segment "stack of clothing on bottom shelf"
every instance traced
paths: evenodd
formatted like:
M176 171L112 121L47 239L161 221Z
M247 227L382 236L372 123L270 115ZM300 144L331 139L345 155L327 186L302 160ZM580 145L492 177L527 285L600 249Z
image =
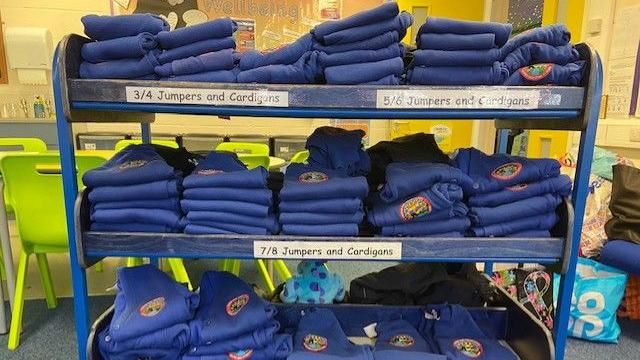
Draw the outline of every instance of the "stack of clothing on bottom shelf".
M189 324L199 303L199 295L190 291L170 278L156 267L150 264L137 267L118 269L117 289L118 293L115 300L114 313L109 326L98 335L98 342L101 355L105 360L116 359L137 359L141 358L158 359L179 359L189 345L190 333Z
M392 163L386 169L386 183L379 193L372 193L368 199L368 219L371 224L379 228L382 235L389 236L420 236L463 237L465 230L471 225L467 216L467 208L462 201L464 196L464 191L469 188L471 181L469 177L456 168L446 164L436 163Z
M317 42L314 48L320 52L319 62L327 84L338 84L349 85L364 84L387 85L398 85L404 69L403 57L405 48L398 42L405 36L407 29L413 22L412 16L405 12L400 13L397 3L390 2L376 8L356 14L342 20L325 22L315 27L312 31L313 37Z
M367 180L363 177L351 177L343 172L325 169L309 165L297 164L291 164L287 169L283 186L280 194L279 213L279 221L282 225L282 233L289 235L328 236L357 236L359 231L359 225L364 218L363 199L367 196L368 190Z
M182 358L183 360L212 359L256 359L273 360L286 359L292 350L292 339L290 335L277 334L280 324L274 318L277 312L274 306L259 298L253 290L242 280L227 272L207 272L203 275L200 285L200 304L189 326L191 330L190 348Z
M154 70L163 80L178 81L193 81L231 83L236 82L237 73L236 69L237 55L233 53L236 46L233 35L237 28L236 22L228 18L221 18L214 20L170 31L163 31L157 34L156 39L163 52L158 55L158 65Z
M239 83L261 83L284 84L309 84L316 83L319 72L317 61L318 57L318 53L312 50L313 39L309 33L292 43L275 50L268 52L264 52L252 51L244 53L240 58L239 66L240 70L237 79Z
M362 130L347 130L340 128L325 126L316 129L308 138L306 144L306 148L309 152L309 164L320 168L336 170L347 174L351 176L364 176L368 174L371 168L371 164L369 156L363 149L363 137L367 134Z
M210 152L206 158L200 161L191 175L185 178L182 206L186 214L186 222L185 233L196 234L242 234L259 235L274 234L278 232L278 228L273 210L273 192L267 188L267 172L262 166L250 170L239 160L235 154L226 152Z
M168 23L159 16L148 14L133 14L135 15L109 16L86 15L82 19L86 35L95 41L84 44L81 49L82 62L79 69L80 78L131 79L158 79L153 68L159 64L158 57L160 50L154 35L169 28Z
M472 222L471 234L480 237L550 237L550 231L557 222L556 208L562 201L562 197L570 194L572 181L567 175L560 175L560 163L553 159L531 159L501 154L490 156L474 148L459 150L454 159L456 166L472 178L474 184L469 192L468 203L470 207L469 216Z
M91 204L91 231L134 232L181 232L183 228L182 214L179 199L182 183L182 172L169 165L151 145L131 145L118 153L103 165L84 174L83 181L90 191L88 197Z

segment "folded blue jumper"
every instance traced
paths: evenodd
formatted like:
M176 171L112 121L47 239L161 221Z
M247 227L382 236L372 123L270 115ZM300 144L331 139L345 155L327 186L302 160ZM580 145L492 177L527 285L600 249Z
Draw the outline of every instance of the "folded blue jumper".
M293 347L291 335L280 334L275 336L274 341L261 348L252 348L232 351L227 353L219 354L206 354L196 355L189 353L185 355L180 359L185 360L219 360L240 359L263 360L285 360L291 352ZM199 347L196 352L196 353L200 354L203 347Z
M272 51L267 52L251 51L242 54L240 58L239 66L241 70L248 70L271 65L287 65L294 64L308 52L312 51L313 45L313 39L311 34L306 34L294 42Z
M389 164L386 170L386 183L380 191L380 197L382 200L390 203L412 195L429 188L438 183L449 183L458 185L465 194L472 186L472 179L462 171L455 167L446 164L436 163L408 163L399 162Z
M306 146L310 153L308 163L312 165L328 169L344 171L349 175L354 176L367 175L371 168L371 164L369 156L362 148L362 139L365 135L365 132L361 130L347 130L328 126L324 126L316 129L307 139Z
M193 319L189 324L191 331L191 344L196 345L224 341L232 339L260 328L264 328L272 320L276 313L276 308L259 297L248 284L234 275L227 272L209 271L203 274L200 285L200 304Z
M400 77L395 75L388 75L381 79L373 81L366 82L361 84L362 85L399 85L401 81L400 82Z
M543 43L552 46L561 46L566 45L570 42L571 35L567 27L561 23L552 25L541 27L531 29L514 36L502 47L502 54L505 56L520 47L528 43Z
M282 234L289 235L312 236L357 236L359 232L359 226L355 222L350 224L335 224L313 225L291 224L282 224Z
M84 31L86 35L92 39L100 41L138 35L147 32L155 35L161 31L169 30L169 24L161 17L157 15L147 14L133 14L129 15L109 16L87 15L80 18L84 26Z
M280 212L279 219L280 223L285 224L310 225L348 224L360 224L364 218L364 211L359 211L351 214L331 213L294 212L289 213L287 212Z
M381 228L381 234L384 236L425 236L448 233L462 233L470 227L471 223L468 217L464 216L460 216L445 220L422 222L403 223L403 224L385 226Z
M299 59L295 63L288 65L269 65L239 72L237 76L237 83L244 83L282 84L310 84L315 83L318 75L317 52L307 52Z
M238 188L238 192L245 188L266 188L267 182L267 171L262 167L258 167L248 171L246 167L233 153L211 151L206 158L200 161L192 173L184 179L183 185L185 189L208 187L215 187Z
M198 187L184 190L182 198L194 200L220 200L235 201L250 202L270 206L273 204L273 193L271 190L264 188L248 188L239 190L238 188L230 187Z
M560 175L560 163L554 159L531 159L522 157L503 154L488 155L477 149L473 148L467 148L463 149L459 149L453 160L456 167L471 177L474 185L466 192L473 195L494 192L515 185L540 181L547 179L556 177Z
M316 213L352 214L363 210L363 202L361 198L336 198L334 199L322 199L310 201L305 200L293 201L284 200L279 203L278 208L281 213L309 212Z
M362 41L351 43L326 46L317 43L313 45L314 49L328 54L332 54L360 50L375 50L387 47L393 44L397 44L401 40L399 33L395 31L391 31Z
M112 224L135 223L163 225L170 228L179 229L183 228L182 215L181 213L173 211L158 209L128 209L106 209L95 210L90 216L92 221L100 223Z
M284 202L289 201L338 199L339 198L351 199L356 198L362 199L366 197L368 192L368 185L365 177L350 177L339 171L324 169L313 166L301 164L291 164L287 169L284 182L283 187L280 193L280 199Z
M159 76L168 77L173 76L195 74L205 72L225 70L232 70L235 66L235 57L233 49L226 49L220 51L207 53L193 57L189 57L184 59L175 60L160 66L156 66L154 70Z
M230 38L237 29L237 24L229 18L221 18L198 24L169 31L164 31L157 34L156 38L161 47L165 49L172 49L204 40L213 39Z
M266 235L275 234L278 232L279 228L274 220L273 227L271 228L250 226L246 225L231 223L207 221L195 221L187 223L184 229L184 233L191 234L233 234L256 235Z
M83 181L86 186L90 188L102 186L120 186L138 184L143 184L155 181L168 180L175 179L176 176L174 168L168 165L163 158L159 156L151 145L129 145L99 167L88 171L83 176Z
M428 17L426 23L421 26L418 33L418 36L428 33L441 34L452 34L465 35L484 34L488 33L495 35L495 46L500 47L504 45L510 37L512 29L512 25L499 23L467 21L433 17Z
M325 35L320 37L315 34L315 38L324 45L328 46L354 43L372 38L374 36L380 35L392 31L397 32L401 40L406 34L406 30L410 27L413 22L413 16L407 12L403 11L397 16L393 18L355 27L352 27Z
M331 310L319 308L306 310L299 323L295 334L293 338L293 352L288 358L288 360L337 360L341 359L362 360L373 360L374 358L370 347L351 343L342 329L338 320Z
M269 322L263 327L261 327L249 332L230 339L216 342L198 344L187 351L188 356L195 356L221 354L225 354L243 349L258 349L263 348L274 342L274 338L279 330L281 325L276 321L274 320Z
M426 222L438 220L445 220L457 216L462 216L466 215L468 210L465 205L461 202L463 198L463 190L457 185L449 183L437 183L423 191L392 203L388 203L379 199L379 196L372 196L373 202L368 211L368 219L375 226L381 227L412 222Z
M237 79L238 71L235 69L231 70L224 70L210 71L192 74L174 76L161 78L160 80L167 81L177 81L198 82L221 83L236 83Z
M92 63L98 63L107 61L131 58L138 59L146 55L149 51L157 48L157 43L151 33L142 33L138 35L102 41L90 42L82 45L81 52L81 56L83 60Z
M561 196L550 194L534 197L494 207L471 207L469 211L469 216L475 226L485 226L504 222L506 219L513 220L538 215L542 215L550 212L554 212L557 207L562 201Z
M477 68L491 66L496 62L502 61L503 56L500 48L493 48L492 49L476 50L458 50L454 51L442 50L417 50L413 52L414 57L413 66L418 67L462 67Z
M232 37L227 37L225 38L213 38L199 41L164 51L158 55L158 60L160 64L165 64L176 60L188 58L194 56L196 56L211 52L215 52L227 49L235 49L236 47L235 39Z
M400 76L404 70L404 63L402 57L395 57L384 60L366 63L356 63L345 65L331 66L324 69L324 73L327 84L350 85L356 85L376 81L390 75Z
M559 65L564 65L578 61L580 56L577 50L570 44L558 46L554 46L543 43L537 43L533 42L522 45L507 55L503 61L504 67L508 70L510 74L521 68L534 64L543 63L551 63Z
M462 35L456 34L449 34L424 33L417 36L417 45L418 49L445 50L453 51L456 50L482 50L491 49L496 47L495 40L495 34L491 33L483 33Z
M92 204L91 205L92 210L111 209L136 208L143 209L162 209L180 212L181 210L178 196L165 199L149 200L139 200L104 202L100 202L96 203L90 200Z
M138 267L120 268L116 271L118 276L117 283L118 291L114 303L114 311L109 330L110 337L117 342L135 339L170 327L177 324L184 324L192 318L199 304L200 295L191 292L185 287L177 283L167 275L154 266L150 265L143 265Z
M543 230L543 231L552 229L559 219L555 212L550 212L546 214L517 219L480 227L472 227L470 230L471 234L478 237L499 237L524 231Z
M397 58L402 58L404 55L404 47L396 43L394 43L384 48L378 49L356 50L339 53L329 54L320 52L319 57L319 64L324 68L342 65L357 64L374 63L379 61Z
M520 184L504 188L495 192L477 194L468 198L468 202L471 207L493 207L546 194L555 194L561 196L568 196L571 192L573 182L569 176L565 175L550 178L540 181Z
M515 232L517 233L512 233L504 235L504 237L515 238L547 238L551 237L551 235L550 231L546 230L524 230L526 231Z
M181 179L165 180L156 181L140 184L117 186L100 186L93 188L90 192L88 197L91 203L110 202L119 202L169 199L178 197L181 191Z
M270 206L247 202L219 200L197 200L183 199L181 202L181 206L184 212L188 213L192 211L208 211L227 212L235 214L258 217L266 217L271 211Z
M376 326L377 339L373 354L375 360L396 360L400 359L407 360L446 360L445 356L434 354L434 352L425 340L411 324L404 320L399 319L379 322Z
M187 213L186 218L189 223L195 223L203 225L210 223L214 223L236 225L242 225L272 230L277 228L275 218L272 214L265 217L258 217L250 216L218 211L191 211Z
M582 81L584 74L586 63L585 61L578 61L570 64L560 65L549 63L536 64L521 68L506 79L503 85L508 86L521 86L546 85L569 86L578 86Z
M129 222L121 223L111 223L91 222L90 227L91 231L102 232L135 232L158 233L175 233L182 232L182 227L177 228L165 225L151 224Z
M92 63L84 61L80 64L79 71L80 78L97 79L133 79L143 77L149 75L155 75L154 68L159 65L156 52L150 51L140 58L134 59L124 59L114 60L97 63Z
M360 12L338 21L327 21L316 26L311 32L317 40L323 39L327 35L347 29L379 22L386 20L395 18L399 13L399 9L397 3L393 2L389 2L372 9Z
M163 360L173 360L180 359L181 355L189 344L189 326L185 323L181 323L162 329L131 339L120 341L116 341L111 335L108 327L98 334L98 346L103 359L114 360L128 360L145 358Z
M419 66L411 68L407 73L407 79L409 84L420 85L498 85L503 84L510 74L501 62L496 61L491 66L445 66L435 67Z

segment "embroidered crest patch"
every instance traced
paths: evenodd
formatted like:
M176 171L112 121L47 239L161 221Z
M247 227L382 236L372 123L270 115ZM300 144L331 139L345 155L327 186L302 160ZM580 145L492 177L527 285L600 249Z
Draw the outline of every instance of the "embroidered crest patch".
M432 205L426 197L422 196L416 196L404 202L400 207L400 215L402 220L406 222L410 221L416 218L429 214L432 210Z
M459 351L464 355L471 358L478 358L483 352L483 348L481 344L477 341L472 339L464 338L462 339L458 339L453 342L453 347Z
M506 189L513 192L518 192L523 190L527 188L528 188L528 184L524 183L516 185L509 187L506 188Z
M522 77L529 81L538 81L545 78L552 71L554 64L546 63L541 64L537 64L524 67L519 70Z
M329 179L328 175L324 173L320 172L307 172L302 174L298 177L299 182L306 183L318 183L326 181Z
M401 347L404 348L413 346L415 344L415 340L412 336L404 334L400 334L392 337L389 341L390 344L397 347Z
M253 349L246 349L248 350L243 350L231 353L228 354L228 359L231 360L245 360L250 359L253 353Z
M320 352L326 349L328 345L328 340L324 337L317 335L309 334L304 337L303 342L303 346L309 351L316 352Z
M154 317L164 309L166 302L164 297L158 297L151 300L144 304L139 308L139 312L141 316L146 317Z
M233 316L237 315L246 305L249 301L249 295L247 294L243 294L229 301L226 306L226 311L228 315Z
M143 166L149 162L146 160L133 160L119 165L118 169L121 170L126 170L134 168L138 168Z
M522 164L513 162L515 163L508 163L500 166L494 170L491 174L492 177L499 180L509 180L515 177L521 172L522 168Z

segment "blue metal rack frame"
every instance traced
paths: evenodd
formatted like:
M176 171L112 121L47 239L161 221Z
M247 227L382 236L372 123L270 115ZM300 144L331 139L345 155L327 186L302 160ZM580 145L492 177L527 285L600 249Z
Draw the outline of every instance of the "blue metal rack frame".
M74 306L79 358L84 359L90 324L85 269L104 256L229 258L253 258L253 241L261 240L402 242L402 261L475 262L530 262L561 265L562 276L555 325L555 359L563 360L578 250L585 207L602 89L602 66L598 55L586 44L576 46L589 65L583 87L380 87L223 84L113 80L78 80L81 45L89 40L77 35L69 35L62 40L56 50L53 67L53 82L60 151L74 295ZM457 118L494 120L498 131L498 152L505 152L508 129L540 129L573 130L581 133L574 188L571 199L561 211L566 220L559 237L547 239L468 238L464 239L402 238L335 238L268 236L194 236L182 234L145 234L88 232L83 217L87 202L84 196L78 196L72 129L73 122L140 122L144 140L149 141L151 137L150 123L154 121L155 113L261 116L297 118L356 118L389 119L412 118L432 119ZM147 103L127 100L128 86L153 90L166 89L173 91L248 91L264 93L278 92L288 94L288 103L273 106L263 106L222 103L208 104ZM490 108L483 106L396 108L380 106L378 94L391 92L401 97L413 92L426 97L436 93L454 98L462 96L477 96L488 93L501 93L507 96L527 93L538 102L520 108L500 103Z

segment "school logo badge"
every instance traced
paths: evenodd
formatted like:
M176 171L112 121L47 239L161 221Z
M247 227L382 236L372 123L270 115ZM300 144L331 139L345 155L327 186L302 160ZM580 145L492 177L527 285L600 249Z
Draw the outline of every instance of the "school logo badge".
M318 183L326 181L329 179L328 175L324 173L320 172L307 172L302 174L298 177L299 182L306 183Z
M538 81L545 78L552 71L554 64L546 63L541 64L537 64L528 66L529 67L524 67L519 70L522 77L529 81Z
M249 301L249 295L247 294L243 294L229 301L226 306L226 311L228 315L233 316L237 315L246 305Z
M303 341L303 345L308 351L317 352L323 351L327 348L328 344L328 340L324 337L317 335L309 334L304 337Z
M126 170L134 168L138 168L143 166L149 162L146 160L133 160L119 165L118 169L121 170Z
M492 177L498 180L508 180L512 179L517 176L521 172L522 168L522 164L513 162L515 163L508 163L500 166L494 170L491 174Z
M415 344L415 340L412 336L404 334L399 334L401 335L396 335L392 337L389 341L390 344L397 347L401 347L404 348L413 346Z
M426 197L422 196L416 196L404 202L400 207L400 215L403 221L407 222L419 217L429 214L432 210L432 205Z
M246 349L248 350L243 350L231 353L228 354L228 359L231 360L245 360L250 359L253 353L253 349Z
M164 297L158 297L151 300L144 304L139 308L139 312L141 316L146 317L153 317L160 313L166 306L166 302Z
M507 187L507 190L514 192L518 192L523 190L527 188L528 188L528 184L524 183L516 185L509 187Z
M453 342L453 347L466 356L472 358L477 358L483 353L483 349L482 344L475 340L471 339L463 338L465 339L458 339Z
M197 175L207 176L216 175L224 172L223 170L211 169L202 169L197 172Z

